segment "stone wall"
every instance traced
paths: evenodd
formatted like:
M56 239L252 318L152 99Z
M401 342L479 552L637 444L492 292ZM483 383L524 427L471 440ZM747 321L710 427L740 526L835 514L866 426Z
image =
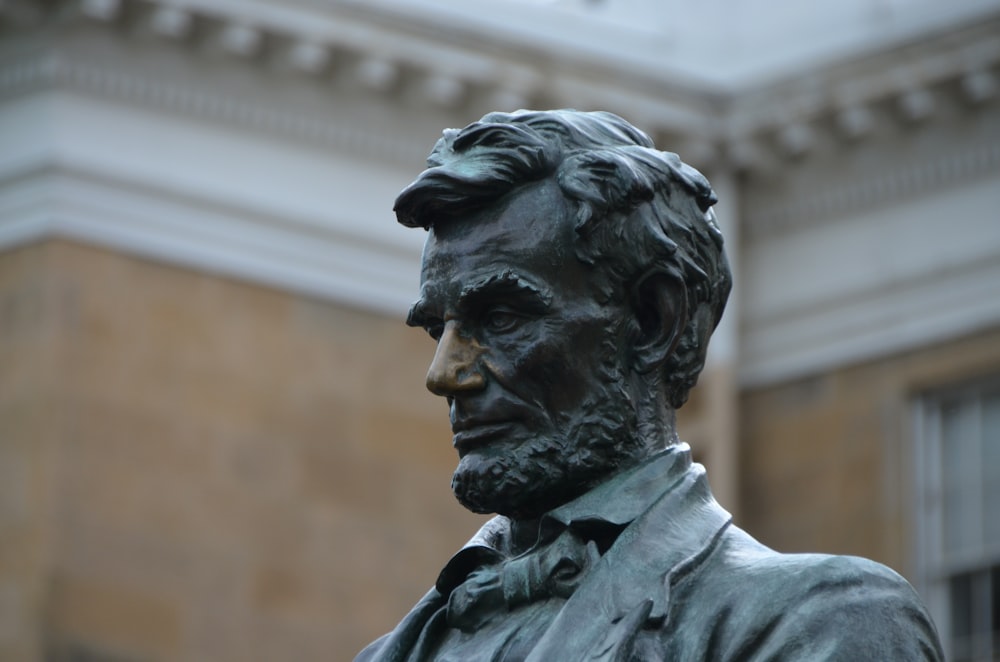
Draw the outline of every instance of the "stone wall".
M742 496L739 523L766 544L784 552L811 551L862 555L883 562L914 580L915 461L913 443L914 398L925 391L1000 372L1000 328L954 341L790 382L746 391L741 395L740 470Z
M394 625L431 584L445 559L474 531L479 520L456 505L448 487L454 461L444 404L423 389L423 376L433 348L431 341L395 320L216 277L163 266L77 244L51 241L0 254L0 660L74 659L239 661L349 659L363 644Z

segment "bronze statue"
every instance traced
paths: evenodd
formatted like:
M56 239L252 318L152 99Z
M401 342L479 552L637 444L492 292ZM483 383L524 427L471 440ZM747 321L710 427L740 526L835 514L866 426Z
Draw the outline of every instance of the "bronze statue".
M393 631L365 648L356 660L532 660L942 660L934 627L913 589L884 565L853 557L778 554L736 527L710 494L703 470L676 435L675 415L703 368L708 339L721 317L732 281L712 207L716 198L706 178L671 153L656 151L647 135L610 113L523 112L491 114L463 129L446 131L428 159L429 167L396 200L395 210L402 225L427 228L420 293L406 323L424 328L439 343L427 376L427 388L448 400L458 462L452 489L465 508L495 516L445 566L433 587Z

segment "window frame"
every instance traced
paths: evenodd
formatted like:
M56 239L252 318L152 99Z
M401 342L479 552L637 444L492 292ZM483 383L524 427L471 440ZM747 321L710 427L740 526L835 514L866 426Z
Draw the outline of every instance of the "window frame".
M987 572L987 580L1000 564L1000 540L991 544L986 539L986 515L993 510L1000 516L1000 503L994 510L986 503L987 468L975 477L975 512L963 513L967 526L969 520L978 520L978 549L947 550L945 546L945 495L947 490L943 459L946 443L944 436L944 412L950 404L973 408L968 415L973 424L971 435L978 459L985 460L983 420L985 399L1000 395L1000 374L929 391L914 399L915 509L915 536L916 584L924 599L935 623L948 659L954 656L950 589L952 581L963 574L975 572ZM1000 646L1000 632L993 630L991 644L995 660Z

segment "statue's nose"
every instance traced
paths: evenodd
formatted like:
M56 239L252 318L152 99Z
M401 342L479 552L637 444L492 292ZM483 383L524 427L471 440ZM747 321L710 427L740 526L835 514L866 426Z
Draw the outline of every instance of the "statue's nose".
M456 321L450 321L445 324L445 328L439 341L435 355L427 374L426 383L428 390L437 395L452 396L460 392L482 389L485 384L485 379L479 367L479 359L482 349L473 339L462 336L458 331Z

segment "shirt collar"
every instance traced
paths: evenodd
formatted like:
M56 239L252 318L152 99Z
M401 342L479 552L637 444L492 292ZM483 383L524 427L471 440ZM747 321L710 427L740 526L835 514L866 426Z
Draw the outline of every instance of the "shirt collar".
M673 488L691 465L690 447L682 442L667 448L638 465L621 472L585 494L543 515L541 523L540 541L548 541L564 529L576 525L608 525L622 529L648 509L653 502ZM497 516L486 523L469 542L450 559L439 575L436 586L441 595L447 595L478 567L503 561L509 556L511 521L503 516Z
M620 526L626 526L646 510L655 500L670 490L691 464L690 450L687 444L679 443L664 450L638 465L617 474L607 481L574 500L551 511L543 517L543 521L552 520L566 527L580 521L599 521Z

